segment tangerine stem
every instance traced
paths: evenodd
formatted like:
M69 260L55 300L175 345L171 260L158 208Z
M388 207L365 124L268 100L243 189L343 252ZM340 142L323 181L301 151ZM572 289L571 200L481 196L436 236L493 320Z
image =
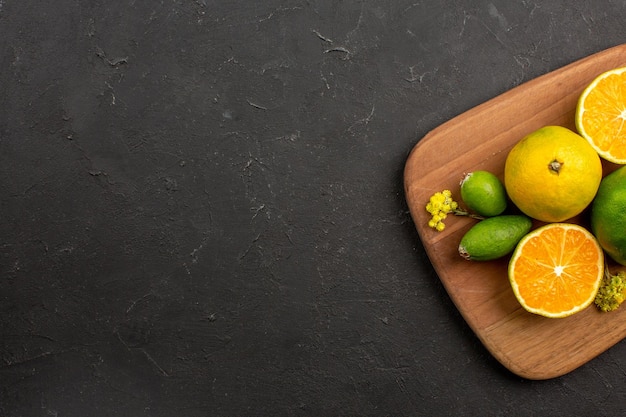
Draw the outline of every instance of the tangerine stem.
M548 166L549 170L558 175L561 168L562 167L562 163L559 161L555 159L551 162L550 162Z

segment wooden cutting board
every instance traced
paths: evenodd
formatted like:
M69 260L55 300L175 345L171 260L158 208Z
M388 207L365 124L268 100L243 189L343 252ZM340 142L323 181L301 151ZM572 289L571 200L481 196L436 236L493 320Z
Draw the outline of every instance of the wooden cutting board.
M459 182L465 173L477 170L488 170L502 178L506 156L515 143L527 134L545 125L559 125L575 130L574 115L577 100L582 91L596 76L605 71L626 65L626 44L595 54L528 82L470 110L436 128L419 141L408 157L404 172L405 192L410 212L427 253L450 297L468 324L492 355L515 374L530 379L548 379L566 374L605 351L626 336L626 306L610 313L602 313L593 305L578 314L562 319L551 319L526 312L517 301L510 287L507 274L508 257L492 262L473 262L462 259L456 250L463 235L476 221L465 217L448 216L444 232L437 232L427 226L430 216L424 207L434 192L450 189L456 200L460 200ZM569 221L586 226L586 212ZM618 167L604 161L605 175Z

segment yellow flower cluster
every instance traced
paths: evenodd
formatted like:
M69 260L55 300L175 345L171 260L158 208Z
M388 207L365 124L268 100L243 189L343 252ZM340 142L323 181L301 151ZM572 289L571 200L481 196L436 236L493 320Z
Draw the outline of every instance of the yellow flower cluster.
M458 203L452 199L452 194L450 190L443 190L442 192L438 192L431 196L429 201L426 206L426 209L432 216L428 224L428 226L438 231L443 231L445 227L444 221L450 212L454 212L458 207Z
M612 275L607 271L595 299L595 303L599 309L605 312L612 311L618 308L626 299L626 273L622 271L618 272L616 275Z

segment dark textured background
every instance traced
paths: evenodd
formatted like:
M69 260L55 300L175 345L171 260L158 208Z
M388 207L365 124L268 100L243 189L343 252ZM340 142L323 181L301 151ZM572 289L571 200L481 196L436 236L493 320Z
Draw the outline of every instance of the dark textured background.
M0 261L0 416L477 416L616 416L626 409L626 346L623 342L567 376L542 382L524 380L510 373L491 357L455 310L425 254L408 213L403 193L402 172L408 152L428 131L456 115L515 86L595 52L624 42L625 1L570 2L566 1L416 1L196 0L50 1L0 0Z

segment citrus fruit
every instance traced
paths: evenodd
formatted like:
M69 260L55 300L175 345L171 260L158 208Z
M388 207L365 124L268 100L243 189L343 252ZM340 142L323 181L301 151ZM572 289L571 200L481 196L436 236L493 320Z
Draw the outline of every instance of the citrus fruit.
M591 144L601 157L609 161L620 164L626 164L626 66L605 72L595 78L585 89L580 96L576 107L575 121L578 132Z
M467 173L462 180L460 189L462 200L469 209L482 216L487 217L491 217L501 214L506 209L507 203L507 196L503 185L498 178L490 172L481 170Z
M529 232L533 222L528 217L521 215L502 215L500 216L492 217L482 220L471 227L461 239L458 249L460 255L464 258L469 260L484 261L496 259L511 253L521 238Z
M602 181L591 207L591 230L594 234L602 247L612 259L622 265L626 265L626 235L624 232L626 229L626 165L605 176Z
M604 274L604 262L602 249L593 235L585 228L576 224L560 223L550 223L531 232L522 238L515 249L509 263L509 278L514 294L522 306L529 312L552 318L566 317L584 309L592 303L597 293Z
M602 166L600 158L597 153L585 139L567 128L559 126L546 126L527 135L514 146L507 156L504 173L504 184L507 192L512 201L522 212L531 217L546 222L560 222L580 214L592 201L602 178Z

